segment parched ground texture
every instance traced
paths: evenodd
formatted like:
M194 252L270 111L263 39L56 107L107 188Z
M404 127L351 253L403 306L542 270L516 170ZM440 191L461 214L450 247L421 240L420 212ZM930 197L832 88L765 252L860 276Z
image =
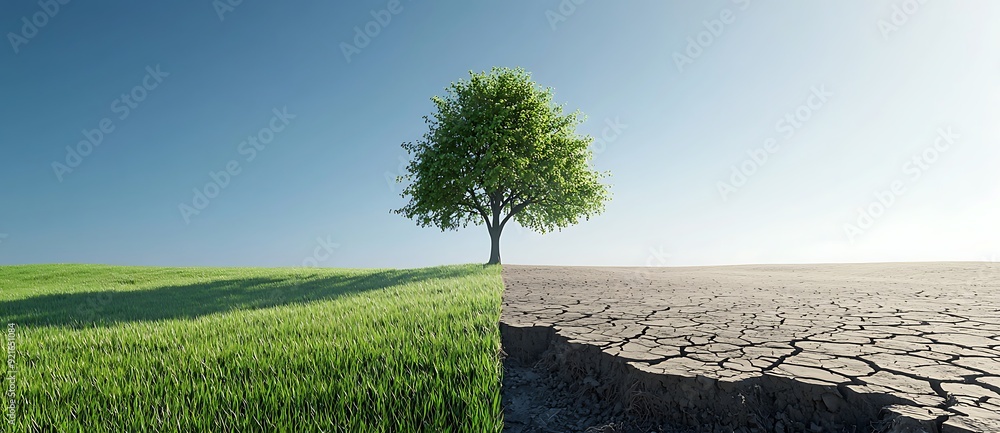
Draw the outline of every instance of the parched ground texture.
M1000 431L1000 263L902 263L658 268L503 266L505 288L501 327L508 374L504 388L508 432L603 431L791 431L976 432ZM527 391L528 387L543 389L542 394Z

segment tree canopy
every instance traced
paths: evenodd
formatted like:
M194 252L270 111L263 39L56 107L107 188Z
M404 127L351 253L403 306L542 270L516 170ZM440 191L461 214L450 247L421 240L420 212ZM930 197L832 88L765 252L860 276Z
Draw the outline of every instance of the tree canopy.
M593 153L589 147L594 138L575 132L584 119L579 112L564 114L561 106L554 103L552 89L538 86L524 69L494 68L490 72L470 73L470 78L450 84L446 95L433 97L435 112L424 119L429 128L421 140L401 144L411 157L406 173L396 181L410 181L401 195L410 199L406 206L392 211L414 220L422 227L435 226L443 230L455 230L483 220L490 233L492 242L490 263L500 263L499 240L504 226L512 219L522 226L543 233L563 228L601 213L610 197L609 187L598 180L609 175L592 169Z

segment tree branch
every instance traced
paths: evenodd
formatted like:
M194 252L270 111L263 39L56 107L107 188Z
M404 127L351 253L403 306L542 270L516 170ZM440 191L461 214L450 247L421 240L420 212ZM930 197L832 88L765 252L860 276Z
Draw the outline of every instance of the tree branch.
M481 207L477 206L473 206L464 202L460 204L466 207L469 212L474 212L481 216L485 222L488 228L491 228L491 223L486 213Z
M482 217L486 223L488 228L492 229L492 225L487 213L484 208L480 205L476 199L476 194L472 189L468 189L465 191L469 194L468 201L462 201L458 203L468 207L470 211L474 211Z
M524 201L513 207L511 212L506 216L500 224L501 229L503 228L510 218L523 210L527 205L532 203L528 201Z
M518 198L517 194L512 192L507 198L503 200L500 207L502 208L507 206L507 205L512 203L512 202Z

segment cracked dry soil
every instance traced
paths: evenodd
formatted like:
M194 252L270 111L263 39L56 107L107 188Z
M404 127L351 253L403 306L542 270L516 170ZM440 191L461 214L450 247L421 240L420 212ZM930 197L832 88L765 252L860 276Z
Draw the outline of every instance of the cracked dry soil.
M505 295L501 326L505 358L504 401L507 432L872 432L899 433L1000 432L1000 265L988 263L909 263L901 264L745 266L674 268L615 268L504 266Z

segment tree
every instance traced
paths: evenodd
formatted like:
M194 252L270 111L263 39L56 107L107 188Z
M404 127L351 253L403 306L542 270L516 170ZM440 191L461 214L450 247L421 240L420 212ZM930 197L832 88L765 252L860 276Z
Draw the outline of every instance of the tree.
M602 212L610 194L608 187L598 180L609 175L592 169L591 137L577 134L575 130L582 121L579 111L564 115L561 106L554 104L552 89L538 86L523 69L493 68L490 72L470 73L469 79L453 83L446 89L447 95L431 97L436 109L432 115L423 117L428 129L421 140L401 144L411 157L404 175L397 178L397 182L410 181L400 196L410 198L405 207L391 211L414 220L422 227L435 226L443 230L456 230L481 220L486 224L491 240L490 264L500 264L500 237L504 227L512 218L523 227L544 233L578 223L581 217L588 219Z

